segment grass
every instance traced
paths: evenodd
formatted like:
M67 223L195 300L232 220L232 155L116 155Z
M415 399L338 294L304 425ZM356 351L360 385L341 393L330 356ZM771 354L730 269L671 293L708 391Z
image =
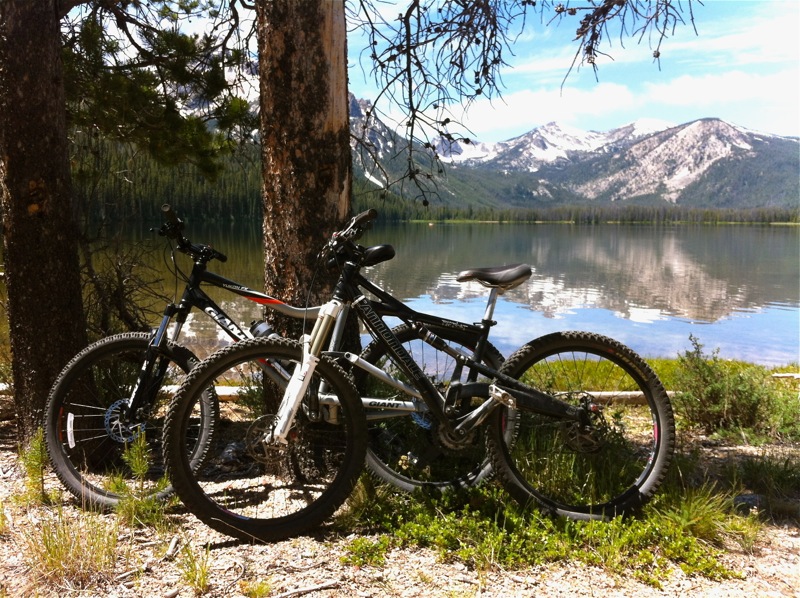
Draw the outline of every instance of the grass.
M619 517L609 521L575 521L542 516L538 511L521 509L493 484L437 497L385 495L367 505L350 505L358 511L361 531L371 535L353 539L346 546L347 554L341 561L354 565L381 566L390 549L418 546L434 549L445 561L460 561L479 572L497 568L508 570L565 561L595 565L620 575L630 575L657 588L676 566L691 574L719 580L738 577L740 573L725 566L722 557L727 546L735 546L740 550L751 550L763 526L757 516L737 514L730 493L710 484L688 489L674 479L637 517ZM369 501L371 481L365 477L355 498Z
M203 595L208 591L211 585L210 569L211 563L211 559L210 546L207 545L202 551L197 552L192 548L190 544L186 544L182 550L180 559L178 565L182 577L197 595Z
M45 513L32 528L20 533L26 562L42 584L59 586L77 590L84 589L98 583L110 581L114 570L117 554L118 523L113 519L104 518L98 514L86 512L75 516L68 516L60 506Z
M727 476L733 479L740 479L742 483L754 492L778 499L800 497L800 469L796 459L779 451L769 451L765 450L755 457L732 466L732 472Z
M119 542L120 530L147 526L159 532L168 531L174 528L166 515L169 503L145 492L137 479L145 476L150 466L150 459L144 439L129 446L123 457L134 472L134 482L131 488L121 481L117 482L126 490L114 517L86 510L75 512L65 510L59 499L60 492L46 489L45 479L49 464L41 428L20 452L19 461L24 473L23 491L12 498L12 502L25 508L33 525L22 527L16 535L26 562L37 582L43 586L56 586L75 591L96 587L112 581L119 556L126 562L136 559L136 549L124 546ZM0 536L7 535L5 508L0 510ZM201 573L195 572L192 584L196 588L202 583Z

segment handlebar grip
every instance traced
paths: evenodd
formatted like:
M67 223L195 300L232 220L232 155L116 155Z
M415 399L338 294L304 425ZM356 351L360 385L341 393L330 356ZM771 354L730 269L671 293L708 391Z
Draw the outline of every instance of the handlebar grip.
M373 220L377 217L377 210L372 208L359 214L354 217L351 224L351 228L359 227Z
M173 224L177 224L180 223L180 220L172 209L170 205L165 203L161 206L161 210L164 217L167 221Z
M226 255L219 252L215 250L215 258L219 261L224 263L228 259Z

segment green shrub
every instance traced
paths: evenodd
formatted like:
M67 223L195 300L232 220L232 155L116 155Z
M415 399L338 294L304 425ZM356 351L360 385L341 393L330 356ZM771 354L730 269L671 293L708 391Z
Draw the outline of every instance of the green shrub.
M677 413L684 418L684 424L691 428L697 428L707 434L736 431L773 438L781 436L796 437L800 429L800 406L791 393L775 384L768 370L761 366L734 361L726 361L719 358L717 349L710 355L703 354L703 347L695 336L689 336L693 348L680 355L678 361L679 367L672 373L674 389L678 391L674 396L673 403Z
M344 555L340 559L342 563L357 566L382 566L385 562L386 555L391 547L391 539L387 536L380 536L374 541L367 537L358 537L351 540L345 548L348 554Z

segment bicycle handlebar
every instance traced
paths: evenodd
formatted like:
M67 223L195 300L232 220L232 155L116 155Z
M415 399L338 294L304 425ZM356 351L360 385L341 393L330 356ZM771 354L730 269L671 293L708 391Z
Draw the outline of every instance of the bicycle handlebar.
M350 220L345 228L339 231L334 232L320 254L320 257L335 258L328 265L332 265L337 261L336 254L340 257L356 252L358 248L354 242L361 237L364 232L371 226L372 221L376 219L378 215L376 209L370 209L356 215Z
M159 235L175 240L179 250L189 255L194 259L206 262L216 259L222 262L226 262L228 258L208 245L193 244L183 235L184 223L177 215L170 205L165 203L161 208L162 213L166 221L159 230ZM345 228L332 234L331 238L325 249L334 253L345 244L353 242L361 237L378 215L376 209L370 209L356 215L350 220Z
M207 262L216 259L221 262L227 262L227 256L214 249L209 245L199 244L192 244L187 238L183 236L184 222L179 218L170 205L165 203L161 208L162 213L166 221L159 230L159 235L175 240L179 250L191 256L195 261L199 260L203 262Z
M371 222L377 217L377 211L374 209L370 209L353 217L345 228L332 234L331 241L334 242L341 239L354 241L361 237L363 233L371 226Z

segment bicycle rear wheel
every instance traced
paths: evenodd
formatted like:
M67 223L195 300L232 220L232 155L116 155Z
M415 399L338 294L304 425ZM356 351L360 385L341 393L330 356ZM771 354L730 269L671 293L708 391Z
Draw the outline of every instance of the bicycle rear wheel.
M351 381L340 367L327 358L320 359L303 401L292 424L287 444L264 442L264 438L275 425L275 417L285 389L285 381L276 382L264 371L273 362L290 374L302 360L302 348L298 343L284 339L257 338L240 342L218 351L194 369L187 377L168 413L165 430L165 458L175 490L188 509L204 523L222 533L248 541L274 541L301 533L324 522L343 504L352 490L362 469L366 447L364 411ZM203 466L194 469L183 447L195 416L196 394L214 383L221 401L219 425Z
M491 465L485 442L483 425L464 439L450 439L427 412L400 412L391 410L367 409L369 435L366 466L379 479L409 493L419 488L455 488L475 485L491 474ZM451 382L452 376L457 365L453 357L428 345L406 324L392 329L395 335L416 362L443 393ZM372 399L378 402L411 399L401 391L369 375L363 369L355 368L356 384L362 397ZM401 380L405 378L389 359L385 345L374 341L362 353L361 357ZM431 331L452 346L469 354L474 348L474 336L457 330L428 326ZM499 370L503 362L503 356L493 345L487 343L482 363ZM465 397L461 409L468 410L487 400L486 396ZM469 370L465 367L458 380L465 382Z
M159 359L167 360L166 374L154 404L134 420L126 423L123 417L144 361L151 335L145 332L120 334L105 338L90 345L73 358L62 371L51 389L45 409L45 441L50 461L59 480L78 500L83 507L105 510L113 509L123 497L131 495L144 496L154 494L163 498L171 492L162 462L162 428L167 405L182 378L198 360L189 349L170 343ZM200 416L195 421L187 450L195 460L202 458L202 450L209 440L218 409L216 398L208 392L200 396L197 412ZM140 460L137 464L134 456L137 452Z
M508 492L523 505L534 503L555 514L578 519L606 518L636 509L652 497L664 479L674 451L675 433L673 412L666 392L655 374L637 354L617 341L595 334L580 332L558 332L532 341L510 356L501 371L559 399L589 411L589 424L585 426L517 407L513 423L506 419L507 408L495 410L489 425L489 441L496 473Z

